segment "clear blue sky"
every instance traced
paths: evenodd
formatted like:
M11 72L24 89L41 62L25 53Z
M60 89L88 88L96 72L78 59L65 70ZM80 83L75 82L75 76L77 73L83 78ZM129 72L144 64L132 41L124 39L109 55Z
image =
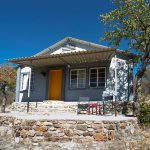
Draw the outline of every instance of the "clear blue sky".
M107 12L113 9L113 7L110 0L1 0L0 3L0 63L5 63L4 59L13 58L25 56L30 56L40 51L57 42L67 36L69 36L101 44L106 45L106 43L100 41L100 37L102 37L104 30L103 26L100 22L99 15Z

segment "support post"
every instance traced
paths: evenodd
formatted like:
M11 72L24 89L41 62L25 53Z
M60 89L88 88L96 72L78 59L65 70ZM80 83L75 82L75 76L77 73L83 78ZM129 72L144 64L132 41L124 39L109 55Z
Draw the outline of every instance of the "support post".
M21 78L21 66L18 66L17 71L16 85L16 95L15 102L21 102L20 99L20 84L21 80L20 82Z
M117 116L117 107L116 109L117 105L117 66L118 68L117 63L117 56L115 54L115 116Z
M27 114L29 112L29 108L30 100L31 86L31 81L32 67L32 62L31 62L29 75L29 79L28 90L28 96L27 109Z

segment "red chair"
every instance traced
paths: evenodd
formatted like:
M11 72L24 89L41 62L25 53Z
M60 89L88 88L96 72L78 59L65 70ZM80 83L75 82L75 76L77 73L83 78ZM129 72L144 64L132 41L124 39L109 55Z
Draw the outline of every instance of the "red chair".
M99 114L101 114L102 109L102 105L99 103L98 102L96 103L92 102L94 103L89 103L88 106L88 114L94 114L94 108L95 110L96 115ZM91 110L92 110L92 111L91 112Z

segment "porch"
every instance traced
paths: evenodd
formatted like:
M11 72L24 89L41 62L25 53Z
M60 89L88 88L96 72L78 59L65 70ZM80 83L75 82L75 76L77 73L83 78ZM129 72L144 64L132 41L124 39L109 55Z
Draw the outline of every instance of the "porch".
M109 71L110 63L112 58L115 54L115 49L105 48L104 49L94 50L82 51L67 53L59 54L55 54L48 56L37 56L25 58L15 59L9 60L20 65L18 68L17 75L16 100L16 102L28 102L26 101L35 102L41 102L45 99L54 100L61 100L67 102L71 101L76 102L78 101L79 97L88 96L93 101L98 101L102 100L102 95L104 91L107 86L107 80L109 77ZM25 74L27 74L25 87L24 89L23 80ZM98 80L101 79L101 81Z
M87 116L97 116L98 118L102 118L108 116L115 116L115 109L112 110L112 102L103 103L102 101L99 101L98 104L102 105L101 106L100 114L96 112L96 107L93 108L93 114L91 109L89 114L88 112L88 108L87 111L82 111L82 113L78 115L77 114L78 104L80 103L76 102L69 102L59 101L55 101L45 100L47 101L39 102L30 102L29 105L29 114L44 115L49 115L53 114L55 117L60 114L60 116L66 115L71 117L72 116L76 116L78 119L78 116L83 116L83 119L85 115L85 117L92 118ZM133 103L131 102L125 103L127 102L117 102L116 110L116 114L119 116L125 115L129 116L133 116ZM23 103L18 102L14 102L12 105L11 112L14 113L25 113L27 112L28 102L21 102ZM97 102L98 101L90 101L89 104L97 104ZM103 105L104 103L104 107ZM113 107L115 107L114 105Z

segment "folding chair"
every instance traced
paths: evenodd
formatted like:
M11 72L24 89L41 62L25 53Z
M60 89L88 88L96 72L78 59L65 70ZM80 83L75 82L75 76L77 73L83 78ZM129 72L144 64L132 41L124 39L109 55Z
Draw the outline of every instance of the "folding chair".
M88 97L79 97L78 106L77 110L77 114L79 114L86 111L87 114L88 109L88 105L90 98Z

